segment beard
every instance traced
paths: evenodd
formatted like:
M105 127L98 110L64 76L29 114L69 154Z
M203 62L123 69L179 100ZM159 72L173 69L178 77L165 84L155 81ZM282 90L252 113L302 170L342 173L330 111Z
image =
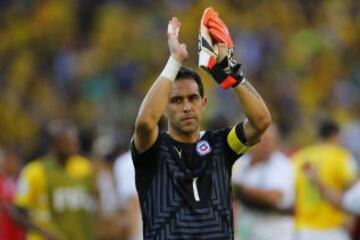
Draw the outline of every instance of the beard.
M185 124L181 121L174 123L170 121L170 126L180 135L190 135L197 131L199 128L199 124L197 120L193 123L189 124Z

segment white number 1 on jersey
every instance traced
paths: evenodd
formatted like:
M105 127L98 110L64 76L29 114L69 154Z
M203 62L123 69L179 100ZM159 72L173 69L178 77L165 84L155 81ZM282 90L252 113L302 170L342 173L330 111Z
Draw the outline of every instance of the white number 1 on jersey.
M197 186L197 181L198 177L194 177L196 178L193 178L193 182L192 186L193 184L193 189L195 201L199 202L200 200L200 199Z

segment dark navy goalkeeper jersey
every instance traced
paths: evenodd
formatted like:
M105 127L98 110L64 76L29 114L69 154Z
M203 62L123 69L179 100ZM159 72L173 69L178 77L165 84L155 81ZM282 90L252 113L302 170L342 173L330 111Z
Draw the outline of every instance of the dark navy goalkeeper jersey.
M137 154L132 143L132 151L135 170L136 186L139 197L143 222L143 234L144 240L176 240L181 239L202 240L227 240L234 239L232 207L231 174L232 165L239 156L249 149L239 139L237 130L234 126L232 130L228 128L216 131L206 131L197 143L191 144L182 143L174 140L166 133L160 133L154 145L145 152Z

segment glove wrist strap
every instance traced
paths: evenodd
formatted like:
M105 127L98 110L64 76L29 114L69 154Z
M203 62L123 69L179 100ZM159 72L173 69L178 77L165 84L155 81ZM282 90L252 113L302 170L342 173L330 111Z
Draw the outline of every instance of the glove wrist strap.
M241 66L239 63L238 66L236 66L234 70L236 71L232 73L231 76L235 78L237 83L236 83L233 85L232 86L233 88L242 83L244 80L245 79L243 73L240 68Z
M223 89L227 89L231 87L235 87L243 81L244 77L242 72L240 69L241 65L239 64L234 65L236 66L230 67L229 64L228 60L226 57L224 60L217 64L211 69L208 69L208 72L212 75L215 80Z

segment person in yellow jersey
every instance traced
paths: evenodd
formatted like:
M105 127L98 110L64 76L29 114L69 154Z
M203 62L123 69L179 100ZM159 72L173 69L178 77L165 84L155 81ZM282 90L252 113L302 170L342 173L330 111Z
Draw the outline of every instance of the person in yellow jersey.
M70 123L63 121L58 121L51 124L49 130L51 142L51 149L49 153L42 157L30 163L22 170L15 199L15 217L28 229L27 240L53 239L70 240L90 240L95 238L93 231L94 196L95 190L92 173L92 168L88 160L78 154L78 137L76 128Z
M323 183L339 191L345 191L354 181L356 177L356 168L351 153L340 145L340 130L338 125L331 120L326 120L319 126L319 134L320 142L300 150L293 156L296 168L296 183L295 218L297 230L297 240L349 240L349 235L344 227L346 217L346 213L342 210L336 207L324 197L306 173L309 166L315 166L318 171L319 177Z
M349 213L353 214L360 215L360 179L357 180L350 189L345 192L341 192L328 186L322 182L319 176L316 168L310 164L306 166L305 173L310 180L318 189L321 194L325 198L335 206L343 209Z

